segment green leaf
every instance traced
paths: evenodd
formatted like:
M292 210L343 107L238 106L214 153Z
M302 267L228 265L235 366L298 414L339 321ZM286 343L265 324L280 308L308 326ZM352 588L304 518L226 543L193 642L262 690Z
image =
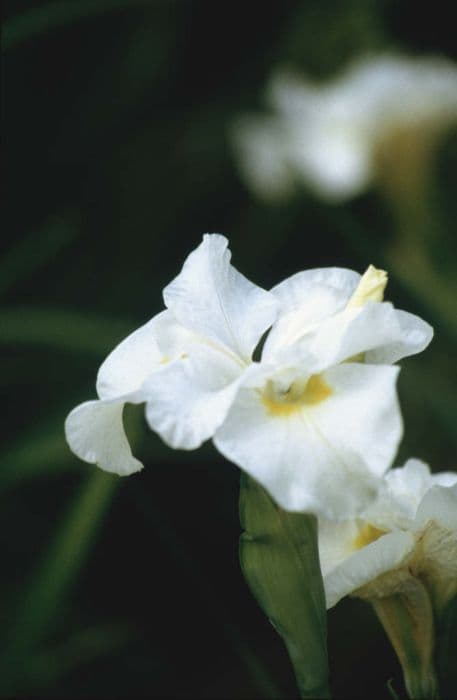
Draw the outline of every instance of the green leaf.
M0 309L1 344L25 344L36 345L74 352L81 352L98 356L102 356L112 349L115 345L133 329L131 323L117 319L109 318L91 313L49 308L25 307L15 307Z
M287 512L278 507L271 499L263 488L244 474L241 481L240 502L240 513L241 525L245 531L240 538L240 558L242 570L251 590L261 607L285 642L295 673L300 692L302 698L329 698L328 677L326 615L325 598L317 548L317 525L314 516Z
M454 596L447 604L441 614L437 616L436 623L436 646L435 659L439 681L442 698L450 698L455 695L457 688L457 669L455 661L455 649L457 649L457 596Z
M70 470L75 471L81 471L87 467L73 456L65 440L63 426L63 416L60 412L56 417L39 423L25 432L13 443L0 452L0 462L2 466L0 473L0 491L17 486L27 480L45 475L48 477L53 474L66 473Z
M96 469L85 482L65 515L62 523L36 571L26 584L20 597L21 603L8 634L0 677L3 684L1 691L6 695L14 694L28 681L24 674L25 660L43 643L52 627L59 618L62 605L70 590L95 541L95 535L102 522L104 514L111 503L119 479Z
M41 227L14 243L0 262L0 294L4 294L12 286L21 281L38 268L52 260L58 252L73 240L78 232L78 228L70 213L57 215L48 218Z
M105 656L122 648L133 641L137 637L137 633L125 623L110 623L102 625L96 625L74 632L58 646L36 652L28 658L27 667L28 671L25 686L31 692L52 686L64 676L80 668L94 662L99 656Z
M4 24L2 50L7 51L36 36L47 34L48 32L76 21L108 12L139 5L150 5L152 0L56 0L41 5L11 18Z

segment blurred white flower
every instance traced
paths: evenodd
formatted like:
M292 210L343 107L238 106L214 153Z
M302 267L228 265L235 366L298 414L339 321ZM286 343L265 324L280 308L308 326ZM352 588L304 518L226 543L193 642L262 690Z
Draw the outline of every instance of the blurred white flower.
M274 112L270 117L246 117L238 119L233 128L233 140L241 170L247 181L258 194L267 198L281 198L291 193L296 181L302 180L320 196L332 200L341 200L363 192L376 178L384 176L379 171L393 160L404 171L406 159L410 168L418 167L418 158L442 131L457 120L457 67L446 59L435 57L416 59L391 54L357 60L332 82L317 84L288 73L276 73L268 89L268 100Z
M332 607L343 597L350 594L372 601L407 592L411 587L411 579L417 579L427 590L434 608L439 611L457 592L457 473L447 472L431 474L427 465L416 459L410 459L403 467L390 470L386 475L376 499L359 518L338 523L322 519L319 523L319 550L328 608Z
M289 510L319 512L331 517L345 517L363 508L376 492L379 478L391 464L403 430L395 386L398 369L389 365L405 356L421 351L430 341L433 331L425 322L382 301L387 276L371 267L363 275L334 267L300 272L267 292L250 283L231 266L226 238L212 234L188 257L179 276L163 291L167 309L122 342L101 366L96 387L101 400L81 404L67 418L66 431L69 444L77 455L108 470L126 475L142 467L132 456L122 425L123 404L145 402L147 423L173 448L194 449L212 436L217 449L260 482L280 505ZM259 362L252 360L252 354L270 325Z

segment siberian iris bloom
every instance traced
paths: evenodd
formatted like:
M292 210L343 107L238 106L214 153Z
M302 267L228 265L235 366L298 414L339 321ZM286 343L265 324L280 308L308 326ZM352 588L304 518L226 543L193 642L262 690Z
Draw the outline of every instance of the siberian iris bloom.
M408 586L412 577L421 581L429 591L435 609L440 610L457 592L457 473L447 472L432 474L426 464L416 459L409 459L404 466L387 471L375 501L357 518L337 523L323 519L319 521L319 543L320 557L328 608L332 607L344 596L353 595L372 600L403 592Z
M457 473L447 472L432 474L426 464L416 459L411 459L401 468L393 469L387 473L375 501L357 518L338 523L319 519L319 541L320 559L328 608L347 595L357 596L371 603L393 646L401 663L409 696L433 698L439 697L434 665L436 624L442 625L447 603L457 594Z
M452 62L436 57L418 59L392 55L382 55L357 60L331 82L319 84L289 73L278 72L271 81L267 93L272 110L269 116L241 117L233 127L233 139L241 170L247 181L258 194L267 198L281 198L291 193L298 182L303 181L320 196L330 200L341 200L359 194L377 179L404 176L406 167L416 171L429 156L437 139L452 124L457 122L457 68Z
M374 495L379 481L394 457L403 430L395 387L398 369L391 364L426 347L433 334L427 323L382 301L387 275L370 267L363 277L349 269L323 268L297 273L268 292L252 284L232 267L225 237L215 234L205 236L200 246L189 255L179 275L163 290L166 309L123 341L102 364L97 381L98 400L79 405L67 418L65 435L75 454L109 471L128 475L142 466L131 454L121 421L124 403L144 403L147 423L173 448L195 449L211 437L217 449L265 487L277 503L287 510L316 512L331 517L345 517L362 508Z

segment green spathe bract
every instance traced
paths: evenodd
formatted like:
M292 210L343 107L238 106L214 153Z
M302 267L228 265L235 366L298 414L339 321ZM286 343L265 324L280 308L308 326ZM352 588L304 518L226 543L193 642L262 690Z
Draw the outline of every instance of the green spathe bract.
M317 524L314 516L284 511L275 504L264 489L248 476L242 474L240 496L240 520L244 531L240 539L240 559L242 570L251 590L261 607L285 642L302 698L329 698L325 599L317 546Z

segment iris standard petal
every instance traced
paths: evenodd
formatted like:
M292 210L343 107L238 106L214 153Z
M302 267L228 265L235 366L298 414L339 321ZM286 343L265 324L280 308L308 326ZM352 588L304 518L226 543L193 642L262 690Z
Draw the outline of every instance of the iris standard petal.
M216 234L206 234L200 246L189 255L184 264L181 273L163 291L166 306L171 310L177 321L187 328L210 340L223 345L243 360L249 360L262 335L272 324L276 317L278 304L275 296L253 284L237 271L230 263L231 254L227 247L228 243L226 237Z
M396 319L399 326L398 338L392 338L392 342L385 344L368 351L365 356L365 361L369 363L378 364L391 364L400 360L405 357L419 353L427 347L433 338L433 328L427 323L417 316L402 310L395 310Z
M271 291L279 300L280 306L278 317L271 330L266 340L262 357L268 359L277 351L292 344L306 333L314 328L316 324L344 309L360 280L360 274L343 268L318 268L313 270L298 272L274 287Z

